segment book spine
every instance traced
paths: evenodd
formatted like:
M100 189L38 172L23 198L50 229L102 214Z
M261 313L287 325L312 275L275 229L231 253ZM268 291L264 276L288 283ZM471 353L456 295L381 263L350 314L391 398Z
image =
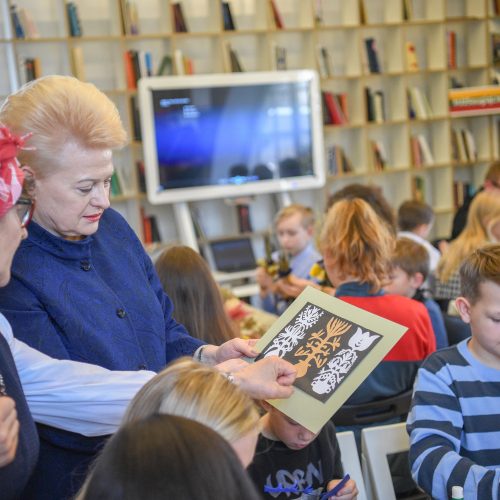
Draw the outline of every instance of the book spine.
M283 29L284 25L282 17L277 7L275 0L269 0L269 4L271 9L272 16L275 24L276 29Z
M378 57L378 52L376 47L376 43L374 38L365 38L365 47L368 63L370 73L380 73L380 67Z
M19 39L24 39L25 37L25 32L20 20L19 14L16 6L12 5L10 8L11 19L12 23L14 29L15 37Z
M221 4L222 8L223 24L223 29L227 31L234 30L235 30L235 26L233 17L231 11L230 5L228 1L222 1Z

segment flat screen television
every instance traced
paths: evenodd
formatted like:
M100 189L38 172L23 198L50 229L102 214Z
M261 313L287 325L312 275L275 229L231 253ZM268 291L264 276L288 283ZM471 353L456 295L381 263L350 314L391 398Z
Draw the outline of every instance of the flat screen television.
M324 186L324 157L320 91L317 72L309 70L154 77L139 80L139 97L147 192L149 201L154 204L240 196L314 188Z

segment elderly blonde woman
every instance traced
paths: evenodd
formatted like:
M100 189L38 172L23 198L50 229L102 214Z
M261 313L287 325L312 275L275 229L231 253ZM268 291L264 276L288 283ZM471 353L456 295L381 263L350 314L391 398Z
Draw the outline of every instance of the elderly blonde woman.
M244 355L255 355L250 345L241 339L235 339L219 347L207 345L189 336L184 327L172 319L172 303L163 291L152 264L139 241L125 220L109 206L110 179L113 172L112 151L125 145L126 135L114 104L93 86L70 77L50 76L31 82L6 99L0 111L0 120L18 134L33 132L30 150L23 150L18 157L26 173L33 178L36 206L28 238L24 240L14 260L10 285L0 291L0 309L10 322L17 336L31 346L55 358L89 362L113 370L160 370L170 361L182 355L194 356L201 361L213 364ZM102 438L90 438L40 425L38 431L41 439L40 458L31 483L38 498L66 498L76 492L84 476L88 464L102 444ZM276 365L268 368L288 383L294 371Z
M498 242L500 238L500 195L494 192L482 191L475 196L470 206L465 227L460 234L450 245L439 261L436 273L436 279L433 290L435 299L442 301L455 300L460 294L460 285L459 268L464 259L475 250L491 242Z
M163 413L181 416L195 420L217 431L232 445L244 467L248 466L252 460L260 428L258 411L253 401L216 369L199 363L191 358L181 358L159 373L142 388L130 403L124 418L124 424L143 419L157 413Z

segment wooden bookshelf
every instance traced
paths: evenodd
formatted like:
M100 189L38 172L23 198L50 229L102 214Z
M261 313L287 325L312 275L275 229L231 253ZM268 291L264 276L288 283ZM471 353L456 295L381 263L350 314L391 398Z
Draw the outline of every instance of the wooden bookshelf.
M117 105L131 138L130 145L115 156L115 161L126 174L127 190L112 201L141 235L140 208L157 217L162 238L167 241L179 240L171 206L151 206L139 191L136 164L142 157L141 142L133 140L133 126L130 102L137 92L127 87L123 53L129 50L150 52L154 73L163 57L179 51L190 60L195 73L217 73L231 70L224 61L227 45L235 51L244 71L266 71L274 69L271 47L286 47L288 69L318 69L317 47L326 47L331 59L331 74L321 79L322 90L346 95L349 119L344 125L324 125L325 147L340 146L352 165L352 171L327 176L327 186L319 192L291 192L292 200L311 205L321 214L328 194L352 182L376 183L395 207L411 196L416 174L423 179L423 198L436 209L436 227L433 236L447 236L452 226L454 181L466 182L476 187L480 185L489 162L498 156L498 116L453 118L448 113L447 91L452 77L465 86L488 85L499 65L492 60L490 34L500 32L500 17L494 13L492 0L322 0L274 0L284 26L277 28L267 0L228 0L235 26L235 30L224 30L221 0L181 0L189 32L175 33L172 6L175 0L136 0L137 34L124 34L122 17L123 0L76 0L82 32L81 36L71 37L65 0L16 0L15 6L29 10L39 34L39 38L16 38L9 10L14 1L0 0L0 65L9 70L0 73L0 99L23 84L25 77L21 62L28 58L39 57L42 74L72 74L71 55L77 47L82 54L85 78L105 91ZM208 239L225 237L238 232L234 209L219 199L192 204L203 215ZM249 205L256 240L261 241L263 232L269 229L277 205L273 195L260 195ZM469 129L475 141L477 161L454 158L451 144L453 129ZM417 134L425 136L434 160L433 164L417 167L412 166L411 137ZM420 88L433 112L424 117L411 118L408 111L407 88ZM385 119L379 122L368 122L364 87L382 93ZM382 144L387 153L387 163L381 171L375 171L370 160L370 140ZM365 41L368 37L375 40L380 73L371 73L368 68ZM412 42L419 67L411 72L406 61L405 42ZM455 33L455 67L449 68L448 32ZM404 3L410 6L410 19L404 19ZM364 6L365 20L359 6Z

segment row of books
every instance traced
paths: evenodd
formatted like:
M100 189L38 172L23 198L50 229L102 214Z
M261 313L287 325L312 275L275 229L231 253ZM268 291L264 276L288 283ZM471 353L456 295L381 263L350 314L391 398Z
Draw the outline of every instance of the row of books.
M381 90L374 91L369 87L365 87L366 119L369 122L381 123L385 121L386 117L384 97L384 92Z
M388 156L386 151L385 146L382 141L376 140L369 140L369 148L370 162L373 169L378 172L383 171L387 165L388 161Z
M425 93L420 88L412 86L414 87L408 87L407 91L408 109L408 115L411 119L415 118L420 119L427 119L433 117L433 112L429 102Z
M434 164L434 158L431 149L425 136L421 134L417 134L410 137L410 146L412 165L417 168L424 166L430 166Z
M152 215L147 215L143 207L141 207L141 218L143 234L143 242L146 244L154 243L162 241L159 230L156 216Z
M154 75L153 74L152 61L151 52L141 50L139 51L130 49L124 53L124 64L127 88L131 90L137 89L137 83L140 78Z
M340 146L336 145L332 145L327 148L327 167L329 175L336 175L340 174L353 172L353 166L351 162L345 153L344 149Z
M119 196L126 195L130 194L132 190L130 188L129 184L126 179L124 175L123 170L119 167L116 166L111 178L110 192L112 196Z
M477 149L474 136L468 129L464 128L459 129L455 127L452 131L452 139L451 143L452 151L452 158L457 161L464 162L475 161L478 157Z
M347 98L347 93L335 93L328 91L322 91L323 118L324 124L341 125L347 124L349 121Z
M41 70L41 63L40 58L37 57L33 58L26 58L21 60L21 68L25 78L25 82L28 82L40 77L42 75Z
M15 38L19 39L30 38L39 38L40 36L38 29L30 12L30 11L23 7L18 8L17 4L12 4L10 7L10 14Z
M139 26L139 17L137 3L125 0L120 0L120 8L122 31L123 35L136 35L140 33Z

